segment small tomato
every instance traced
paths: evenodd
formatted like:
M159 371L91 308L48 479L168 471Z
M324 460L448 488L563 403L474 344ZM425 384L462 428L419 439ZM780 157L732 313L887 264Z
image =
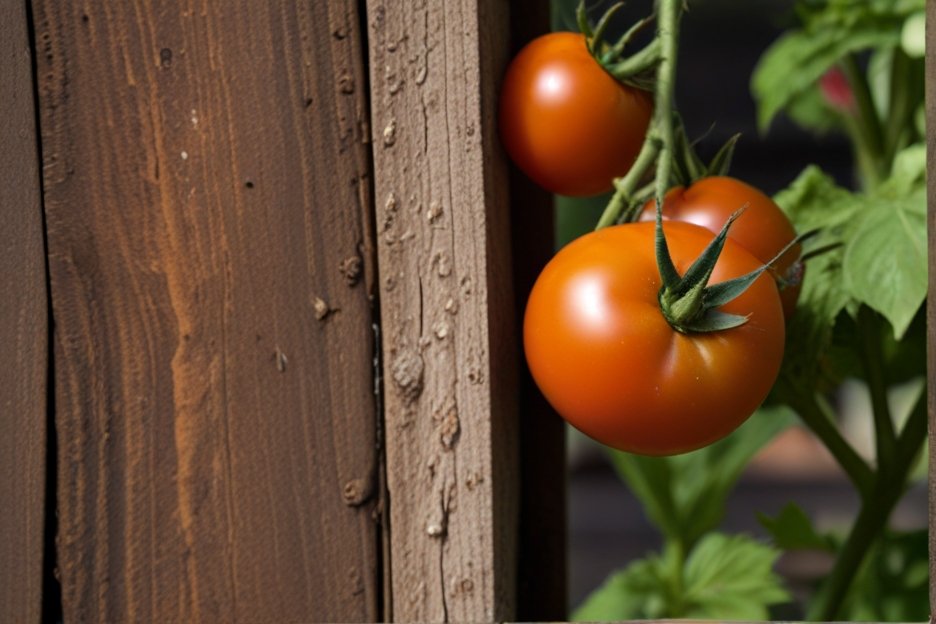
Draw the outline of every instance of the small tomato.
M789 243L797 236L791 221L770 197L754 187L734 178L723 176L714 176L700 179L687 187L674 187L666 193L662 212L664 220L680 221L696 224L716 234L732 214L744 206L745 210L728 232L728 237L739 244L764 264L769 262ZM801 248L795 244L773 267L774 273L786 279L800 256ZM788 319L793 313L800 290L798 282L781 289L781 297L785 314ZM651 199L645 204L640 221L655 221L655 201Z
M572 196L591 196L611 190L613 178L623 176L633 163L643 143L652 110L651 98L648 93L622 84L613 77L589 54L583 34L560 32L543 35L529 43L514 59L507 70L501 91L499 120L501 140L513 161L535 182L551 192Z

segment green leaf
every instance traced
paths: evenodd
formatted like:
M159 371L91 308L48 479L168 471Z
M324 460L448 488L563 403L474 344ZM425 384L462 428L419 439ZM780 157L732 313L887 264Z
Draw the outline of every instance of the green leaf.
M666 601L666 583L660 560L655 554L647 558L633 562L627 568L612 573L600 587L593 591L571 615L571 621L607 621L662 617L665 613Z
M925 42L926 16L923 10L908 17L903 26L901 33L901 45L905 53L912 58L922 58L925 53Z
M760 59L752 75L751 90L758 104L758 127L765 133L775 115L813 86L821 76L847 54L864 49L896 45L899 40L899 32L892 28L882 28L876 23L861 24L829 24L822 28L788 31L770 46Z
M890 178L880 191L883 195L908 195L924 186L926 181L926 146L924 142L908 147L901 151L895 158Z
M817 134L822 135L830 131L843 129L845 125L841 113L831 108L824 98L817 84L814 84L792 98L786 106L785 111L790 118L798 125Z
M684 544L689 548L705 533L715 528L722 519L727 498L753 456L779 433L796 421L793 413L784 406L771 406L760 409L733 433L722 440L700 450L673 457L644 457L611 450L612 461L619 474L633 492L641 501L649 519L669 538Z
M796 310L787 327L787 346L782 375L796 385L807 384L814 387L824 379L820 373L827 359L836 320L850 302L850 297L843 284L842 271L842 249L838 247L808 261ZM791 219L797 231L821 230L811 241L812 249L843 243L862 206L862 202L849 192L837 186L832 179L815 166L810 166L786 189L775 196L775 200Z
M647 457L617 451L609 449L613 464L618 474L637 498L641 501L643 509L650 521L654 523L664 536L673 539L679 539L683 530L676 510L672 492L674 478L670 459L663 457Z
M712 533L704 537L690 554L686 562L684 577L685 592L684 601L688 607L683 617L708 618L723 620L769 620L768 606L788 601L790 597L772 568L779 554L778 550L742 535L727 536L719 533Z
M836 185L835 181L815 165L810 165L785 189L775 195L773 199L791 219L797 231L804 232L820 228L826 230L848 224L854 217L856 210L860 207L859 203L849 191ZM813 244L818 244L820 239L815 239Z
M835 552L835 542L827 536L820 535L814 528L810 519L802 509L794 503L788 503L774 519L764 514L758 514L758 519L771 535L774 546L784 550L819 550L831 552Z
M929 576L927 531L925 529L903 533L887 531L871 549L859 571L840 613L843 620L858 621L926 621L929 616Z
M883 48L873 52L869 57L866 75L876 112L881 119L886 119L890 104L890 95L892 76L892 67L895 48Z
M926 190L921 188L910 196L869 198L873 203L867 207L853 237L847 242L843 260L843 272L847 289L851 296L881 313L891 322L896 340L901 338L925 299L927 290Z

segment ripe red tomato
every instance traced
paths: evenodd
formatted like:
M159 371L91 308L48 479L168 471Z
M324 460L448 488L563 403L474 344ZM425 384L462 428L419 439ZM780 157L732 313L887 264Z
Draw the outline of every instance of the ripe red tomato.
M664 198L663 218L693 223L718 234L730 215L743 206L747 206L745 211L732 226L727 236L738 243L763 263L769 262L790 242L797 236L794 227L788 218L772 199L754 187L731 177L715 176L700 179L688 187L675 187L669 190ZM775 265L774 270L778 276L785 276L799 257L801 252L800 245L792 247ZM781 289L781 297L785 314L788 319L793 313L800 290L799 284ZM651 199L645 204L640 221L655 221L655 201Z
M748 321L739 327L711 333L679 333L664 319L658 300L661 281L654 252L654 223L634 223L607 228L585 235L562 249L543 270L531 292L524 320L524 344L527 361L538 386L555 409L571 424L600 442L621 450L648 455L676 454L700 448L730 433L752 414L768 394L780 369L784 345L784 318L774 279L764 273L741 295L719 309L727 313L750 316ZM711 232L689 223L667 222L664 229L676 270L682 275L712 239ZM733 241L727 240L710 282L714 284L753 271L762 264Z
M546 34L534 40L521 50L507 70L500 95L500 136L508 153L516 164L536 183L554 193L573 196L590 196L611 190L613 178L623 176L631 166L643 143L652 110L652 98L644 91L620 84L588 53L583 34L567 32Z

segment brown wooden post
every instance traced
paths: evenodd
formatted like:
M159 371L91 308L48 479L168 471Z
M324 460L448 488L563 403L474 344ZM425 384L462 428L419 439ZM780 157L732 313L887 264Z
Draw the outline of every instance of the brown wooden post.
M47 320L46 276L32 75L25 2L13 0L0 0L0 145L0 622L39 623L41 615L46 468Z
M58 559L66 621L374 621L378 612L377 467L372 318L368 125L359 14L356 1L305 2L236 0L80 3L35 0L37 59L53 312L58 445Z
M496 139L496 91L509 46L507 3L496 0L459 0L448 2L367 1L378 248L385 388L385 433L390 512L389 574L392 591L392 619L399 621L488 621L510 619L515 611L515 541L518 501L516 413L517 343L511 275L507 166Z

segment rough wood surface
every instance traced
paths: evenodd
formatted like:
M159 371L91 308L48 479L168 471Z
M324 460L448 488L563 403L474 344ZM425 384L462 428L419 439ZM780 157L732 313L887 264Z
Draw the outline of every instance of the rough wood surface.
M928 274L929 280L927 304L927 386L929 442L928 446L929 460L928 497L929 503L930 603L936 611L936 303L932 294L936 291L936 199L936 176L930 171L927 180L928 226ZM925 106L926 110L926 124L929 129L926 138L928 163L936 163L936 135L933 131L936 126L936 2L926 2L926 13Z
M79 3L36 0L35 14L47 222L52 289L58 443L58 557L65 621L160 622L356 621L378 618L377 526L374 521L376 457L370 270L366 94L357 3L226 0Z
M496 137L496 94L508 47L507 3L490 0L458 0L450 2L399 2L367 1L376 207L385 388L385 430L391 530L388 569L392 591L392 619L398 621L489 621L511 619L514 612L517 490L516 379L516 342L510 262L507 169Z
M0 622L35 623L41 619L44 522L48 340L46 278L32 75L25 2L12 0L0 0L0 187L0 363L0 538Z

